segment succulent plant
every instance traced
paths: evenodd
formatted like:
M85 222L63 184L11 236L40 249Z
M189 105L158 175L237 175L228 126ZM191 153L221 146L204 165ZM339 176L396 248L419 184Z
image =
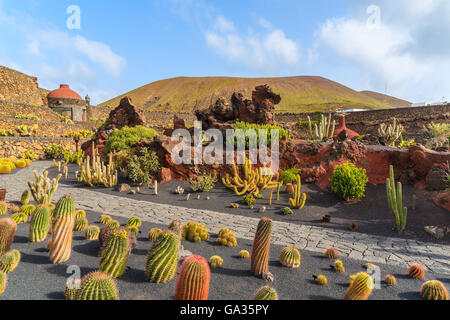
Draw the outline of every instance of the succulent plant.
M19 251L14 249L6 253L2 256L0 258L0 270L1 272L10 273L14 271L15 269L19 264L21 259L21 255Z
M136 226L127 225L125 226L127 230L133 233L137 236L139 233L139 228Z
M128 231L126 227L106 227L101 230L99 236L100 249L99 252L101 257L104 249L105 248L109 238L113 233L119 233L125 231L126 231L128 240L128 253L129 253L135 248L137 244L137 240L135 234L131 232Z
M21 196L20 203L23 205L27 205L29 202L30 197L30 193L29 190L25 190L22 194Z
M437 280L429 280L431 281L426 281L422 286L420 292L422 298L429 300L449 300L448 292L446 288L443 283Z
M128 220L127 225L132 226L140 227L142 224L142 222L140 218L136 217L132 217Z
M292 209L288 207L286 207L282 209L281 210L280 212L284 215L292 215L293 213Z
M119 299L117 286L115 280L107 274L101 271L96 271L86 275L81 279L81 283L80 288L77 295L77 300L117 300Z
M387 274L384 280L384 281L387 285L391 286L395 286L397 284L397 280L395 276L391 274Z
M66 300L76 300L77 298L78 293L81 287L81 280L79 279L71 279L70 281L69 279L64 288L64 295Z
M193 242L200 242L208 240L210 235L209 234L207 230L207 227L198 223L193 222L189 222L183 227L182 238L183 240L187 240Z
M184 194L184 190L181 186L177 186L176 190L175 188L175 193L180 195Z
M91 225L87 227L85 231L85 236L86 240L98 240L100 232L100 228L94 225Z
M110 234L101 253L100 266L100 270L115 278L122 276L126 269L129 254L128 237L128 232L123 229L121 230L117 230Z
M239 204L237 203L232 203L230 204L231 208L237 209L238 207L239 209Z
M113 228L120 227L120 223L116 220L110 220L107 224L107 226Z
M174 298L176 300L207 300L209 294L210 276L210 268L207 261L203 257L196 255L191 255L184 260L181 266L177 281Z
M48 177L48 171L46 171L40 176L37 171L33 171L35 180L34 182L30 181L28 183L29 188L34 199L36 203L41 204L50 203L55 192L57 190L59 181L62 175L60 174L55 178L51 181Z
M18 212L11 215L11 219L13 219L16 223L17 225L25 223L28 221L28 218L26 214L22 212Z
M252 247L251 262L251 270L254 275L258 277L262 277L263 273L268 272L268 265L269 259L270 245L272 226L272 220L268 218L262 218L259 222L257 228L254 238Z
M3 294L6 288L7 284L7 277L6 273L2 272L0 272L0 297Z
M41 242L45 240L47 236L50 227L51 219L51 215L49 207L45 205L39 205L36 209L31 219L29 230L29 236L28 238L30 242Z
M222 246L233 247L237 246L237 241L235 236L233 232L226 228L222 228L219 233L216 242L222 245Z
M301 261L301 255L299 251L294 247L292 246L291 246L283 248L280 255L280 263L284 266L291 268L296 268L300 267Z
M148 234L148 239L151 241L156 241L160 235L161 235L163 231L161 229L157 228L151 228Z
M99 222L104 225L106 225L113 219L108 215L102 214L100 217L100 218Z
M52 237L50 240L50 260L55 264L63 263L70 259L72 249L73 227L74 229L75 216L74 201L71 197L66 195L59 200L56 206L52 223Z
M340 260L336 260L334 263L334 270L337 272L341 273L345 273L345 268L342 261Z
M291 208L294 209L302 209L304 206L306 202L306 197L307 199L306 193L301 193L301 177L299 173L296 177L297 182L294 188L294 197L289 199L289 203Z
M408 271L408 275L412 278L417 279L423 279L425 275L425 273L424 269L421 265L417 264L412 264L414 265L411 265Z
M315 280L318 284L323 286L328 284L328 282L327 278L323 275L319 275L318 277L314 276Z
M149 281L156 283L164 283L173 279L175 275L178 262L178 246L179 240L177 234L170 232L163 232L155 241L148 254L146 264L146 276Z
M75 221L74 227L74 231L85 231L88 225L88 221L87 219L82 217L83 218L76 218Z
M13 219L9 218L4 218L0 220L0 256L4 254L9 251L13 242L16 232L17 228L17 224Z
M393 167L391 164L389 171L391 177L386 179L386 189L389 207L394 216L398 232L403 232L406 226L407 214L407 208L403 206L402 197L402 183L397 181L397 187L396 189Z
M367 300L372 291L374 287L374 281L370 275L364 272L359 273L354 275L351 279L350 284L345 294L344 299L347 300Z
M246 205L248 205L250 206L255 204L256 202L256 200L253 194L246 194L248 195L244 195L241 200L241 204L242 203Z
M75 218L86 218L86 212L83 210L77 210L75 213Z
M3 216L7 214L8 210L8 206L5 201L0 201L0 216Z
M273 288L266 285L257 290L253 298L253 300L278 300L278 296L276 290Z
M324 254L324 256L330 259L334 259L338 258L339 254L339 252L335 249L332 247L325 249Z
M239 253L239 257L242 259L249 259L250 257L250 253L246 250L241 250Z
M219 256L215 256L217 255L211 257L209 262L211 267L215 269L215 268L219 268L222 267L223 263L223 259Z

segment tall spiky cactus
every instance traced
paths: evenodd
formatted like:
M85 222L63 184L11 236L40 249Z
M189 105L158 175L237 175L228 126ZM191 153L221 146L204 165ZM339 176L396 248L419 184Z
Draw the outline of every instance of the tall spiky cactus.
M276 290L273 288L266 285L258 289L253 298L253 300L278 300L278 296Z
M55 209L52 224L52 237L50 240L50 260L55 264L63 263L70 259L72 247L73 230L74 226L75 216L74 201L71 197L66 195L59 200Z
M322 140L325 138L330 138L332 137L335 130L335 127L336 123L334 119L332 122L332 116L330 112L328 118L328 119L323 116L323 114L321 115L321 119L318 125L316 123L314 126L314 130L313 130L311 118L307 115L308 122L308 126L309 132L311 139L316 140Z
M58 183L62 175L60 174L55 178L50 181L48 177L48 171L45 171L43 175L39 175L37 171L34 171L35 182L28 181L28 185L32 195L37 204L41 204L50 203L54 194L58 187Z
M297 174L296 178L297 182L294 188L294 198L290 198L289 201L290 205L292 209L302 209L304 206L306 202L306 193L301 193L301 176Z
M34 212L30 223L29 232L29 242L41 242L45 240L47 236L50 225L51 216L49 207L45 205L39 205Z
M254 275L258 277L262 277L264 273L268 272L268 267L270 247L271 234L272 228L272 220L268 218L264 217L259 221L255 235L252 247L251 260L251 270Z
M101 271L96 271L86 275L81 279L81 283L80 288L77 293L77 300L117 300L119 299L117 286L115 280L107 274Z
M98 149L94 147L94 144L92 144L91 151L92 159L89 155L84 159L80 159L78 162L80 175L77 177L78 181L83 182L87 185L91 187L98 185L103 185L108 188L115 187L118 181L118 170L117 170L112 157L112 152L108 156L109 160L107 165L102 161L98 153Z
M374 281L372 277L368 274L364 272L361 272L352 276L351 279L352 279L344 297L345 300L367 300L372 291L374 287Z
M178 261L178 236L172 232L164 232L152 246L147 257L146 268L146 276L149 281L156 283L164 283L172 280L175 275Z
M383 124L385 123L380 124L378 131L379 135L384 138L386 144L390 146L395 146L395 142L401 137L404 130L404 127L400 124L398 124L396 118L394 118L392 124Z
M407 215L407 208L403 207L402 196L402 186L401 182L397 182L397 190L395 186L395 182L393 166L391 165L389 170L390 174L390 178L386 178L386 188L389 207L395 218L397 230L401 232L405 229L406 225Z
M7 284L7 277L6 273L2 272L0 272L0 297L3 294L6 288Z
M16 232L17 228L17 224L16 223L13 219L9 218L4 218L0 220L0 256L4 254L9 251L13 242Z
M177 300L207 300L209 292L210 278L210 268L208 262L203 257L196 255L191 255L184 260L180 268L180 272L178 276L174 299Z
M107 240L106 239L106 244L102 251L101 255L100 264L100 270L115 278L122 276L126 269L129 254L128 247L128 232L125 228L111 233Z

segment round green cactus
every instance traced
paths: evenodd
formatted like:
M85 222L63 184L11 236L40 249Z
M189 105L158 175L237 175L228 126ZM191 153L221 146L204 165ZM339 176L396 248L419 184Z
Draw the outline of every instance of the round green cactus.
M18 212L11 215L11 219L13 219L16 223L17 225L25 223L28 221L28 218L26 214L22 212Z
M157 228L153 228L149 231L148 238L151 241L156 241L160 235L161 235L163 231L161 229Z
M209 262L211 267L215 269L215 268L219 268L222 267L223 263L223 259L219 256L212 256Z
M301 261L301 254L295 247L291 246L290 247L286 247L281 251L280 258L280 263L284 266L291 268L296 268L300 267Z
M290 207L286 207L282 209L281 208L281 213L284 215L293 215L294 212L293 211Z
M0 258L0 271L7 273L11 273L12 272L16 269L19 264L21 259L21 255L19 251L14 249L8 252L2 256Z
M102 256L100 262L100 270L115 278L122 276L126 269L129 254L128 247L128 235L127 231L122 229L111 233L106 242L105 246L102 251Z
M74 226L74 231L85 231L88 225L88 222L86 218L80 217L82 218L76 218Z
M420 292L421 296L425 299L430 300L447 300L449 299L447 290L443 283L437 280L429 280L431 281L426 281L422 286Z
M140 227L142 224L142 222L140 218L133 216L135 217L132 217L128 220L127 225L132 226Z
M91 225L87 227L85 231L85 236L86 240L98 240L100 232L99 226Z
M26 204L28 205L23 205L20 210L22 212L27 216L31 216L36 208L35 206L31 204Z
M278 296L276 290L273 288L266 285L257 290L253 298L253 300L278 300Z
M172 232L163 232L157 239L148 253L146 265L146 276L149 281L156 283L164 283L172 280L175 275L178 261L178 236Z
M127 225L126 226L127 230L133 233L137 236L139 233L139 228L137 226Z
M81 287L81 280L79 279L71 279L73 280L68 280L68 281L65 286L64 291L64 295L66 300L76 300L77 298L77 296Z
M83 210L77 210L75 213L75 218L86 218L86 212Z
M0 296L4 293L7 285L7 277L6 273L0 271Z
M29 242L41 242L45 240L48 234L50 226L51 215L49 207L45 205L39 205L36 209L31 219L29 230Z
M113 219L108 215L104 214L100 216L100 218L99 222L104 225L106 225Z
M372 277L368 274L364 272L361 272L352 276L350 279L350 284L345 294L344 299L347 300L367 300L372 291L374 287L374 281Z
M14 219L8 218L4 218L0 220L0 256L4 254L9 251L13 242L16 232L17 228L17 224Z
M20 202L22 205L26 205L29 204L30 194L29 190L28 189L23 192L21 197Z
M111 228L120 227L120 223L116 220L110 220L107 224L108 227L113 227Z
M80 288L77 295L77 300L117 300L119 299L117 286L115 280L107 274L101 271L96 271L86 275L81 279L81 283Z

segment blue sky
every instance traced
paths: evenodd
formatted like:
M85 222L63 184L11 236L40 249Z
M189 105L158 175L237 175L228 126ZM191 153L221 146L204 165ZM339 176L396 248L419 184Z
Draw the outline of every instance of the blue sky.
M357 90L372 90L386 93L416 102L450 99L450 83L446 78L450 71L450 0L336 0L332 1L274 0L216 0L135 0L131 1L39 0L0 0L0 63L38 77L41 86L50 89L58 87L60 83L68 83L83 96L88 93L94 102L98 103L153 81L178 76L233 76L246 77L308 75L322 76L341 83ZM67 7L74 4L81 9L80 29L67 29Z

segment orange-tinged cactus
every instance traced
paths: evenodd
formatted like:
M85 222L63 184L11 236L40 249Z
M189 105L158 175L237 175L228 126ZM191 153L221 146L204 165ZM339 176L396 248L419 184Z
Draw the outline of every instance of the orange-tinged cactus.
M264 273L268 272L268 265L269 259L270 245L272 226L272 220L268 218L264 217L259 221L257 229L255 235L252 247L251 262L251 270L254 275L261 278Z
M352 276L350 279L350 284L345 294L344 299L347 300L367 300L371 293L374 286L374 281L370 275L364 272L361 272Z
M4 254L9 251L13 242L16 232L17 228L17 224L16 223L13 219L9 218L4 218L0 220L0 256Z
M55 264L63 263L70 259L72 248L72 242L75 219L75 215L74 202L72 197L66 195L59 200L55 208L52 226L52 237L49 242L50 250L50 260Z
M411 265L408 271L408 275L412 278L417 279L423 279L425 275L425 273L424 269L421 265L417 264L412 264L414 265Z
M180 268L180 272L178 276L174 299L177 300L207 300L209 292L210 278L210 268L208 262L203 257L196 255L191 255L184 260Z
M443 283L437 280L431 280L424 283L421 288L420 293L423 298L429 300L447 300L449 299L447 290Z
M326 249L325 248L324 255L324 256L330 259L334 259L338 258L339 254L339 252L335 249L331 247Z

